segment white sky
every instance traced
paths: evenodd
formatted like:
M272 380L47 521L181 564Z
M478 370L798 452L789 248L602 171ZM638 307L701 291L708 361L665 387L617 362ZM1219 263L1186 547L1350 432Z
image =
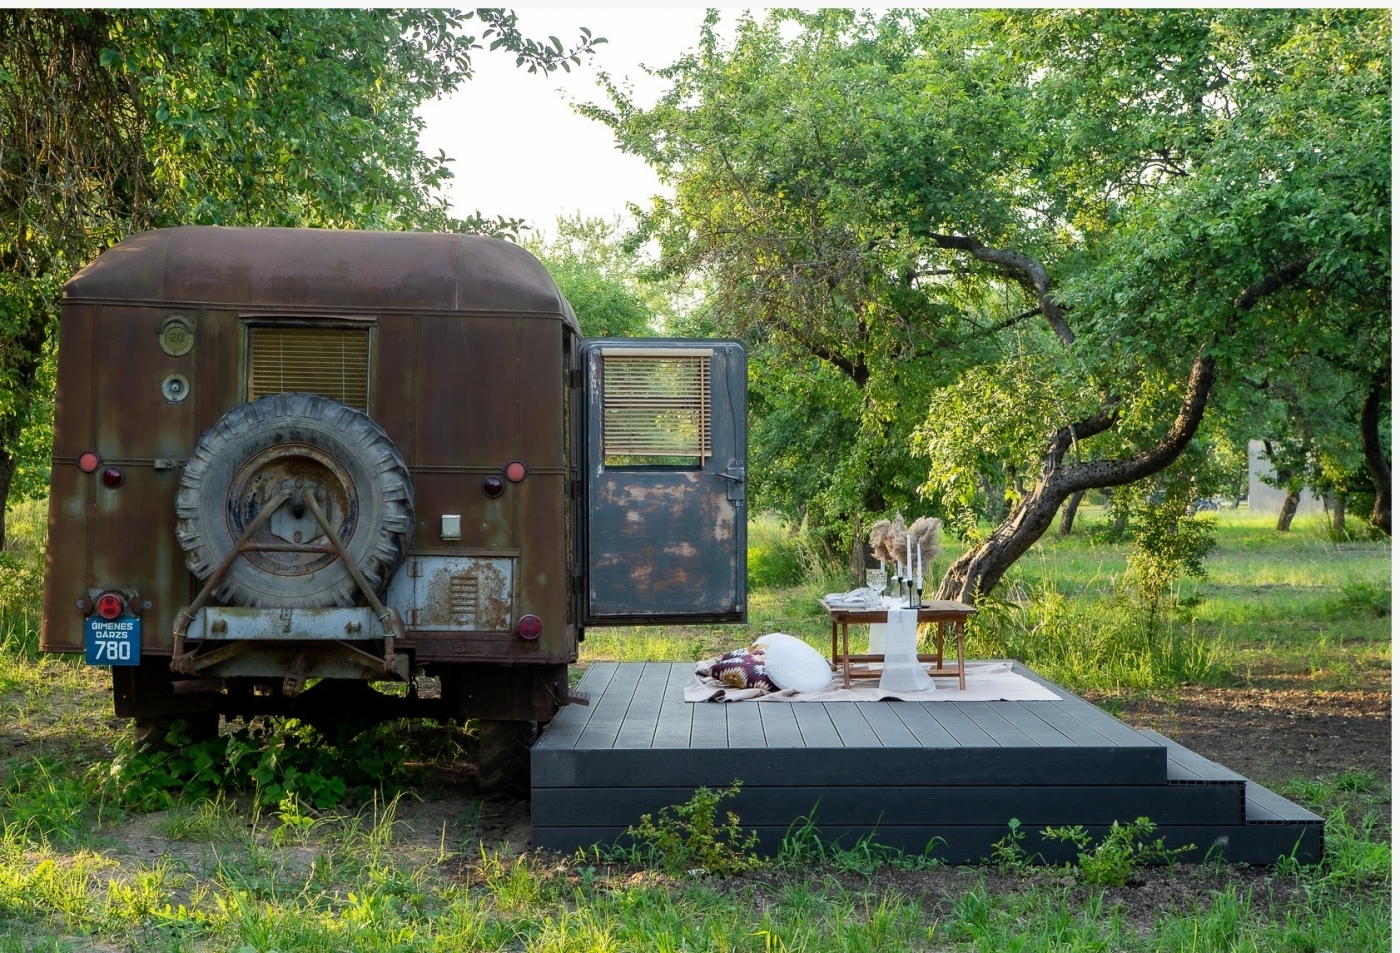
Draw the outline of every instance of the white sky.
M536 229L552 235L556 217L576 212L608 219L625 215L628 201L644 206L652 196L666 192L643 160L619 152L607 127L572 111L570 101L605 103L603 91L594 83L597 69L605 70L615 81L629 80L640 102L651 104L665 85L645 75L638 64L660 69L697 44L705 9L536 9L516 7L521 33L536 40L556 35L569 49L582 25L610 41L571 73L531 74L514 65L514 57L483 49L473 56L474 77L452 97L426 105L421 111L426 123L420 145L431 155L441 148L451 159L455 178L447 191L456 213L523 218Z

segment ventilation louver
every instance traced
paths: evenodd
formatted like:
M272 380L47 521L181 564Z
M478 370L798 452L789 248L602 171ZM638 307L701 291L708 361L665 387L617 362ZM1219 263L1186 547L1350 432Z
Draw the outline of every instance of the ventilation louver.
M709 355L662 356L627 354L603 354L603 451L607 465L700 465L711 453L710 388Z
M248 400L270 394L298 392L315 394L335 399L368 414L369 374L369 331L365 329L289 328L256 328L250 328L249 341L250 357L248 383Z

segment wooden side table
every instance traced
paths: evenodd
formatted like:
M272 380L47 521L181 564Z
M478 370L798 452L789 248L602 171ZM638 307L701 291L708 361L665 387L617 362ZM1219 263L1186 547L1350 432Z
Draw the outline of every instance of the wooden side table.
M957 677L960 690L966 690L964 648L965 620L977 610L957 601L935 600L922 603L918 611L918 623L935 623L935 654L918 654L918 661L933 663L927 671L931 677ZM831 666L843 673L843 687L849 689L853 678L877 678L883 673L870 668L870 663L884 662L884 654L852 654L849 647L849 625L856 624L886 623L888 616L888 609L861 609L829 606L823 599L822 606L828 611L832 628ZM956 665L944 665L945 634L950 626L954 635L956 651Z

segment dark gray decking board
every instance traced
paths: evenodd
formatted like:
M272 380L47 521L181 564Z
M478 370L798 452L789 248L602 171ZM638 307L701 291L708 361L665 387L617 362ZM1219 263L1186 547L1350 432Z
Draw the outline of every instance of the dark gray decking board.
M1141 729L1142 734L1160 742L1166 747L1168 760L1168 777L1172 780L1242 784L1248 779L1226 767L1201 756L1157 732L1147 729Z
M893 712L905 725L921 746L928 748L938 748L961 747L957 740L932 716L924 706L916 704L902 704L892 707Z
M1132 737L1126 737L1106 726L1098 719L1087 720L1078 713L1066 707L1060 702L1017 702L1005 704L1014 704L1081 744L1116 746L1126 742L1141 743L1141 738L1130 727L1122 726Z
M650 662L645 665L613 746L621 748L651 748L660 711L663 704L672 667L669 663Z
M1268 865L1292 855L1301 863L1318 863L1322 854L1322 825L1282 824L1232 825L1195 825L1162 826L1155 832L1169 849L1193 844L1195 848L1178 858L1185 862L1200 862L1208 858L1225 862ZM1006 836L1007 825L983 826L937 824L908 827L881 825L872 836L869 828L845 824L818 825L823 842L850 848L866 835L876 842L915 855L927 854L952 864L976 864L990 857L992 844ZM549 828L538 830L532 840L532 847L567 853L596 844L627 843L621 831L610 835L602 828ZM1039 831L1029 831L1025 845L1029 852L1050 864L1075 860L1075 846L1061 842L1038 840ZM791 833L792 825L748 828L759 834L758 851L766 856L776 854L784 837ZM1108 832L1106 826L1085 825L1090 834L1099 839Z
M957 703L917 703L942 727L955 739L961 748L999 747L999 745L966 714Z
M727 716L724 704L701 703L693 705L694 711L692 717L691 748L728 748Z
M1303 823L1320 825L1324 824L1324 819L1309 810L1286 799L1253 781L1246 781L1245 819L1248 824Z
M535 749L572 748L586 727L609 683L619 667L617 663L599 662L590 666L577 686L579 692L588 691L590 698L590 705L569 705L560 710L540 739L535 743Z
M790 704L761 704L753 706L759 711L768 748L802 748L806 746L793 709L798 706Z
M799 703L790 705L802 736L804 745L809 748L821 749L842 747L840 737L824 705L809 703Z
M762 749L767 747L758 704L746 704L742 703L719 703L715 704L726 714L728 731L728 745L732 748L743 748Z
M974 723L988 735L997 746L1009 748L1042 747L1039 743L1020 730L1018 726L1011 722L994 710L992 702L969 702L967 703L953 703Z
M689 666L674 665L670 670L666 692L658 718L653 744L654 748L689 748L691 741L693 712L696 706L684 700L683 689L690 676Z
M1025 785L939 786L935 775L923 786L877 787L760 787L747 780L737 797L725 800L721 810L733 810L746 826L780 826L803 816L865 827L916 826L947 818L963 825L1004 825L1010 817L1017 817L1028 831L1061 824L1106 825L1146 816L1160 825L1241 823L1240 805L1234 791L1223 786L1113 785ZM694 787L659 786L580 789L568 788L535 788L531 809L539 814L538 826L587 826L623 830L642 817L685 802L694 794Z
M847 748L883 748L882 743L861 712L862 705L854 702L822 703L828 714L840 737L843 746Z
M924 747L895 712L897 708L907 704L903 702L886 702L858 706L868 724L878 737L883 747Z
M620 665L601 697L589 705L594 711L587 725L574 745L575 749L611 748L615 742L645 666L641 664L629 665Z
M988 717L1001 719L1027 737L1035 745L1047 747L1078 746L1102 747L1105 743L1099 735L1076 730L1068 735L1042 719L1034 706L1011 702L994 703L986 702L980 704Z
M831 785L841 787L926 784L931 777L943 784L1061 784L1073 779L1081 783L1160 784L1166 780L1161 748L1099 748L1075 747L1000 748L974 747L934 749L908 747L822 748L728 748L721 705L697 707L690 748L616 749L536 749L532 754L532 783L540 787L617 787L642 786L659 776L693 787L727 785L738 776L755 785L776 786Z

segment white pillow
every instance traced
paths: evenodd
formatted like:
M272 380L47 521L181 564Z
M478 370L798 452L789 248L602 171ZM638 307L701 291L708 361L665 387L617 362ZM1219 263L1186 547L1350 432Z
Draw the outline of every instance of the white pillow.
M820 652L800 639L783 633L772 633L756 639L756 643L765 647L765 667L768 678L780 689L802 692L817 692L825 690L831 686L832 674L829 662Z

